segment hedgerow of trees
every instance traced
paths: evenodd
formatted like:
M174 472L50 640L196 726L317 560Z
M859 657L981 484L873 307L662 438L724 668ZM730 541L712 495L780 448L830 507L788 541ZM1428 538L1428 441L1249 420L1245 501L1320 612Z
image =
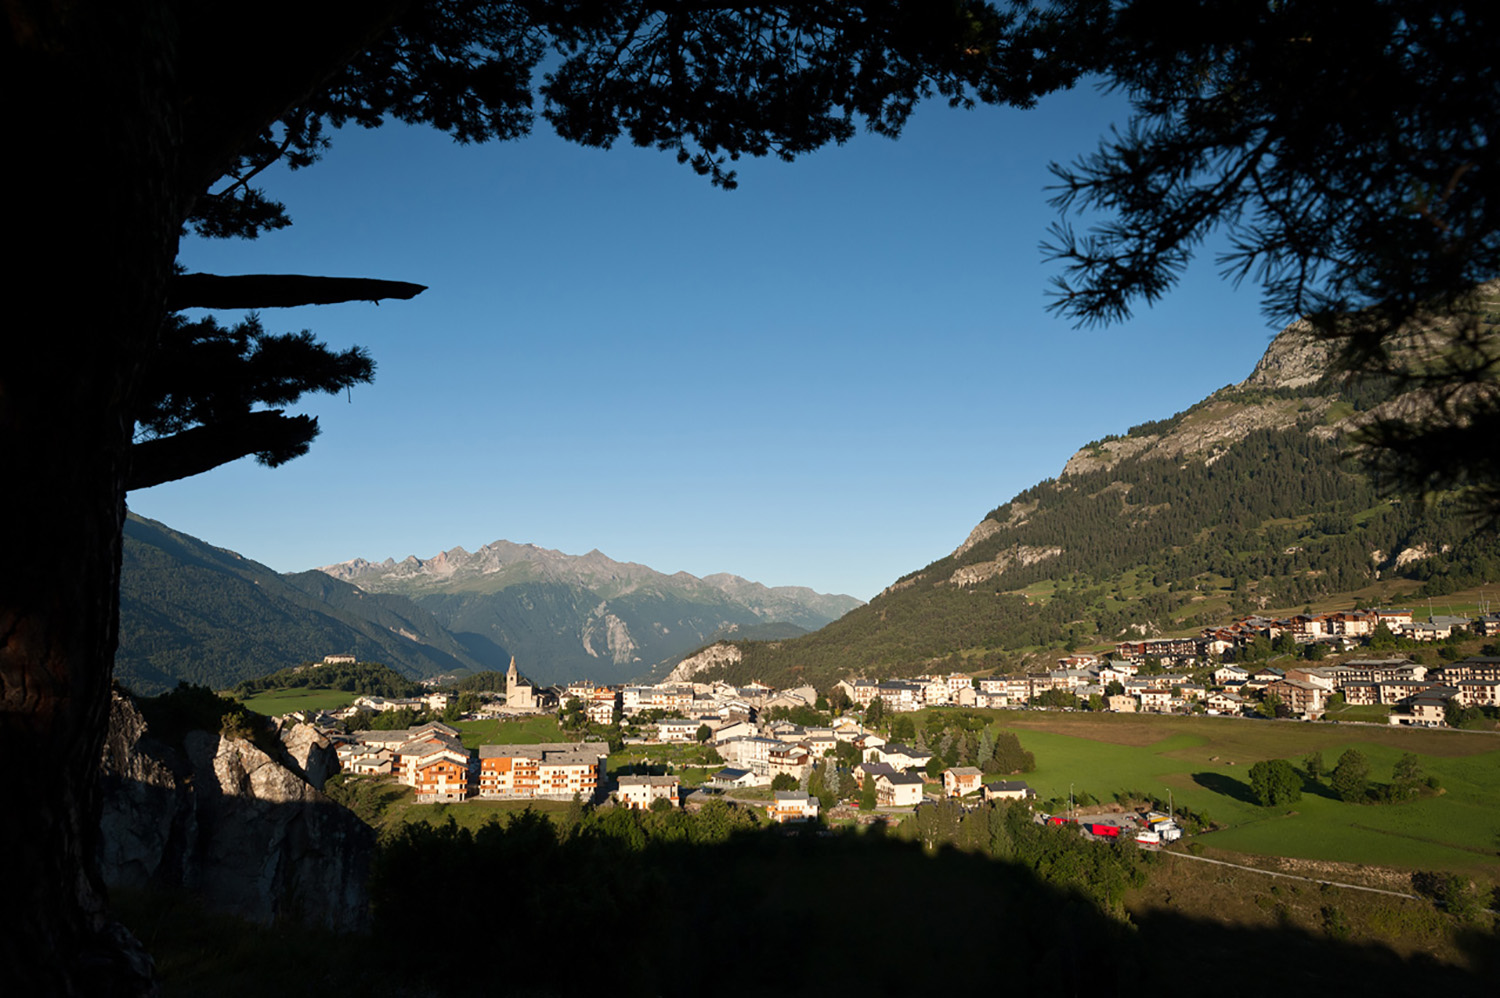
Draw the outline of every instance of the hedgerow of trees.
M269 675L243 681L233 688L237 696L249 697L272 690L304 688L331 689L389 698L413 697L423 691L420 685L382 664L370 662L351 663L309 663L280 670Z

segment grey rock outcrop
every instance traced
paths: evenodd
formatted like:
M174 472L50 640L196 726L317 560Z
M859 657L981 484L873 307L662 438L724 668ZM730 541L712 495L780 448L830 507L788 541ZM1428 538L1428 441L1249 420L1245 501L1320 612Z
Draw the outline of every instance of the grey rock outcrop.
M297 765L306 781L318 790L322 790L327 778L338 772L337 754L333 745L314 725L303 722L296 722L282 728L280 736L287 753Z
M103 801L99 858L104 879L110 886L143 887L153 883L181 886L189 880L186 864L197 835L196 814L186 767L163 746L147 737L145 720L129 699L116 694L112 704L110 724L101 761Z
M367 879L374 842L373 831L349 811L328 799L292 768L248 742L204 731L187 732L180 750L153 738L133 702L117 695L102 763L103 811L99 855L101 872L110 886L165 886L189 889L211 908L232 912L265 924L286 918L339 931L357 931L369 925Z
M950 584L961 586L971 586L1002 574L1013 565L1026 566L1061 555L1064 549L1059 546L1038 547L1022 545L1012 550L1003 551L993 560L975 565L963 566L956 570L949 579Z
M1308 322L1296 321L1276 335L1248 378L1237 387L1284 388L1298 388L1315 383L1327 375L1333 367L1336 351L1331 341L1317 338Z
M692 655L688 656L678 663L663 682L676 683L691 682L698 673L714 668L736 665L742 660L743 654L740 648L727 642L718 642Z

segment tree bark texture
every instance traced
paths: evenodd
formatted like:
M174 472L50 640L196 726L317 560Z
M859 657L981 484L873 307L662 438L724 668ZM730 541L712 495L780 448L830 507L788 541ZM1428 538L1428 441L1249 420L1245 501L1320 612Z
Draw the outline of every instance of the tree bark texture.
M0 57L0 117L7 143L0 225L14 262L0 341L0 684L0 757L6 761L6 804L0 824L0 854L5 857L0 956L5 993L19 995L138 995L154 993L150 959L109 916L94 865L99 813L97 769L109 708L134 383L162 324L164 295L180 224L171 179L175 170L175 123L170 101L174 29L160 6L145 0L67 4L12 0ZM60 275L70 268L95 275L88 293L62 296Z
M0 31L0 129L7 147L0 161L0 234L11 251L0 340L0 758L7 764L6 803L0 814L0 989L7 995L113 996L155 993L151 962L139 945L109 917L95 863L99 820L98 763L107 725L118 620L118 585L136 389L161 329L179 232L195 199L231 161L238 147L323 82L388 26L414 0L269 0L248 14L240 7L154 0L6 0ZM91 275L85 290L75 282L78 273Z

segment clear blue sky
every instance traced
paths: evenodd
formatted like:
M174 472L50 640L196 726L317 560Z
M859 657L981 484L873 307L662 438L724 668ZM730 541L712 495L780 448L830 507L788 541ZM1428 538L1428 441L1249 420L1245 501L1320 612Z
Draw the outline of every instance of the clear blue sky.
M287 204L295 225L252 242L186 240L181 259L191 269L222 273L280 272L397 278L431 286L414 301L264 311L268 330L311 329L332 346L366 345L379 365L375 384L300 407L319 416L323 432L308 455L273 471L246 461L130 496L132 510L286 572L356 558L421 557L504 538L580 554L592 549L668 572L730 572L770 585L801 585L868 599L901 575L948 553L989 510L1059 469L1083 443L1174 412L1247 375L1273 335L1251 285L1234 290L1205 257L1166 301L1118 326L1080 330L1044 311L1049 265L1038 248L1055 213L1046 203L1047 163L1089 152L1126 107L1087 88L1052 97L1035 110L920 108L900 141L865 136L794 162L742 161L740 189L726 194L654 150L583 150L542 131L521 142L464 147L433 131L396 126L339 132L323 163L270 177L269 193Z

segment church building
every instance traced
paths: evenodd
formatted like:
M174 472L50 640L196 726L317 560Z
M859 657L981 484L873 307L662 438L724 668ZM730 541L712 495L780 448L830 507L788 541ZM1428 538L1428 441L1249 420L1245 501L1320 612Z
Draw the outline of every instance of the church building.
M506 706L513 710L534 710L539 709L535 688L531 682L521 677L517 669L514 656L512 656L506 676Z

